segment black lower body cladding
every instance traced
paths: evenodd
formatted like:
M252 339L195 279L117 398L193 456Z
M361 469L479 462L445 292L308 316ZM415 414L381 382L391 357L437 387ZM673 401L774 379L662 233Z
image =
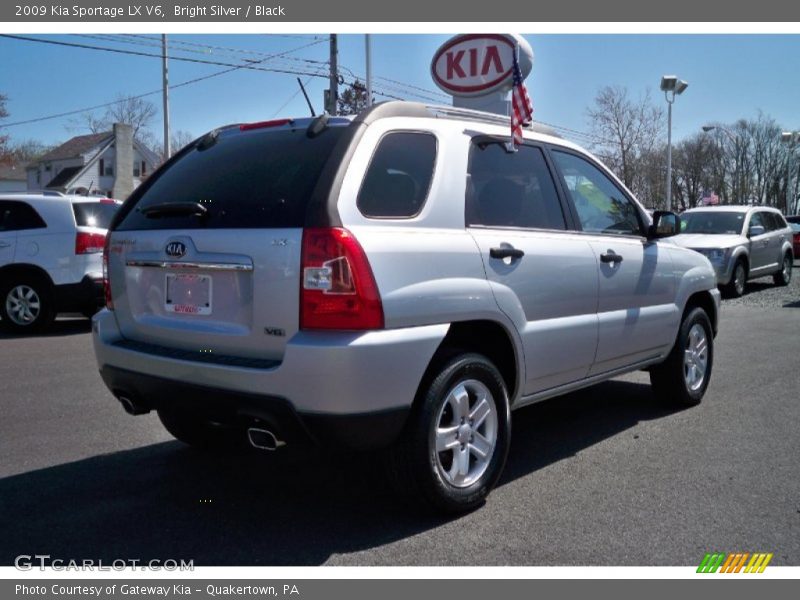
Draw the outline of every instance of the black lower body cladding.
M172 409L190 411L219 422L242 428L243 438L246 428L256 422L265 424L281 439L290 444L309 443L355 450L376 449L391 445L398 437L405 424L409 409L405 408L380 412L343 415L297 412L288 400L275 396L250 394L209 387L146 375L106 365L100 369L101 378L118 398L123 397L144 411L167 407Z

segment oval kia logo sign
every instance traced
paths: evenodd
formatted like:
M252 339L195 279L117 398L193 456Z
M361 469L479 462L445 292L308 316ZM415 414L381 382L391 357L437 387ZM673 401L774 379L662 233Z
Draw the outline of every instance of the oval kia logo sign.
M165 251L168 256L176 258L179 258L185 255L186 251L186 247L184 243L180 242L171 242L166 245Z
M435 54L431 64L431 74L434 81L442 90L455 96L479 96L510 89L512 84L513 57L516 47L520 46L519 62L523 80L530 72L532 67L533 53L528 43L522 37L509 34L467 34L454 37L441 46Z

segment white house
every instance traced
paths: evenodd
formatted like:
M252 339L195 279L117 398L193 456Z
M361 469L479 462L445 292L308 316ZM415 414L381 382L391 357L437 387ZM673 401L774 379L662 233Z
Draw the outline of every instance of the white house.
M15 162L8 164L0 163L0 192L24 192L26 189L26 172L24 166Z
M114 124L113 130L109 132L83 135L74 137L28 165L26 169L28 191L52 190L67 193L97 193L117 199L125 199L154 169L160 161L157 155L133 138L131 126L123 124Z

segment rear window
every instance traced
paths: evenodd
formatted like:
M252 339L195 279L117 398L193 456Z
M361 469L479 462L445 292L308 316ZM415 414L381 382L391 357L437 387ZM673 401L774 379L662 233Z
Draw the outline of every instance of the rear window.
M235 130L221 132L215 141L201 142L155 176L131 210L125 215L117 229L126 230L220 228L298 228L303 226L308 202L323 168L344 128L330 127L314 138L307 137L305 128L286 130L257 130L242 132ZM198 203L207 209L206 215L178 215L149 218L140 212L144 208L165 203Z
M108 202L82 202L73 204L72 206L77 226L86 227L94 227L108 229L111 222L120 205L116 203Z
M358 208L366 217L381 218L409 218L418 214L421 210L430 187L435 164L437 141L432 134L417 132L397 132L386 135L380 142L365 176L357 201Z

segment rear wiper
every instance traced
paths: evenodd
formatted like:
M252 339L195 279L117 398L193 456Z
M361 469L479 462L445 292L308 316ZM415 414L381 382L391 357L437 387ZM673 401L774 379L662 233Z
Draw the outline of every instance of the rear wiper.
M149 218L156 218L178 216L198 216L203 217L207 215L208 211L206 207L196 202L165 202L144 207L138 210L145 216Z

